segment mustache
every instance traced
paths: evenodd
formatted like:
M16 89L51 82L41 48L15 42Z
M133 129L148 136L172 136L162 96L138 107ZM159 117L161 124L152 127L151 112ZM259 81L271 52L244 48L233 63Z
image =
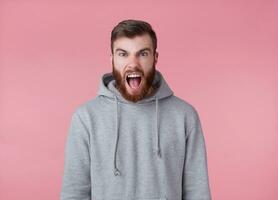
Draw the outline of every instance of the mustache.
M129 69L125 71L125 75L131 73L135 72L139 72L143 77L144 73L141 69L137 68L134 68L134 70L131 70Z

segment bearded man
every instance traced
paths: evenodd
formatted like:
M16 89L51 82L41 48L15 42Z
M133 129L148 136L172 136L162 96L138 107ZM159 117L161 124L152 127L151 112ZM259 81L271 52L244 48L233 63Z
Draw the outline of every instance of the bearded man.
M205 142L198 113L193 106L175 95L160 72L156 68L158 58L156 34L149 23L139 20L124 20L117 24L111 32L111 54L112 72L103 74L100 80L98 95L94 98L78 107L73 113L65 150L65 164L61 195L61 200L170 200L211 200L207 162L207 156Z

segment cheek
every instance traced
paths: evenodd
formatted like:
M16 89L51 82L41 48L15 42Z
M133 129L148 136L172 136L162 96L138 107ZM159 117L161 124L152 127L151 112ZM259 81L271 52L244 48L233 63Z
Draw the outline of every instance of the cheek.
M117 69L121 69L124 68L124 67L126 64L124 60L120 59L114 59L114 65Z
M144 60L141 62L141 66L145 68L147 70L152 68L154 63L154 60L152 59L147 59L149 60Z

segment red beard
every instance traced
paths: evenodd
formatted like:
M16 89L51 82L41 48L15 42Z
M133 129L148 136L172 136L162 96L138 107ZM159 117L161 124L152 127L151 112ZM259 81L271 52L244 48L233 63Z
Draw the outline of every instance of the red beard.
M143 99L144 98L154 93L155 87L156 86L152 85L155 75L155 65L153 65L152 69L148 73L144 74L144 72L140 70L141 69L135 67L134 71L137 71L141 73L142 74L141 81L142 82L143 81L142 89L141 89L140 93L135 95L133 94L128 93L125 83L126 82L125 77L126 76L122 77L121 73L117 70L116 70L114 66L114 62L112 61L113 70L112 72L116 83L116 87L124 98L127 100L134 102L136 102Z

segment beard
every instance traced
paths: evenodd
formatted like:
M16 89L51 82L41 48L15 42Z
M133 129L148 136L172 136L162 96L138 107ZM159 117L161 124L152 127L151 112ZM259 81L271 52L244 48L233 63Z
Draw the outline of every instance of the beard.
M114 64L113 59L112 62L112 66L113 68L112 73L116 83L116 87L123 97L127 100L134 102L136 102L143 99L145 97L152 95L156 88L156 86L152 84L155 76L155 64L153 64L153 66L150 71L149 71L145 73L139 68L137 67L135 67L133 71L140 72L141 74L141 83L139 84L143 84L138 94L131 94L127 91L126 84L125 75L127 72L131 72L130 70L126 71L123 76L121 75L120 71L116 70Z

